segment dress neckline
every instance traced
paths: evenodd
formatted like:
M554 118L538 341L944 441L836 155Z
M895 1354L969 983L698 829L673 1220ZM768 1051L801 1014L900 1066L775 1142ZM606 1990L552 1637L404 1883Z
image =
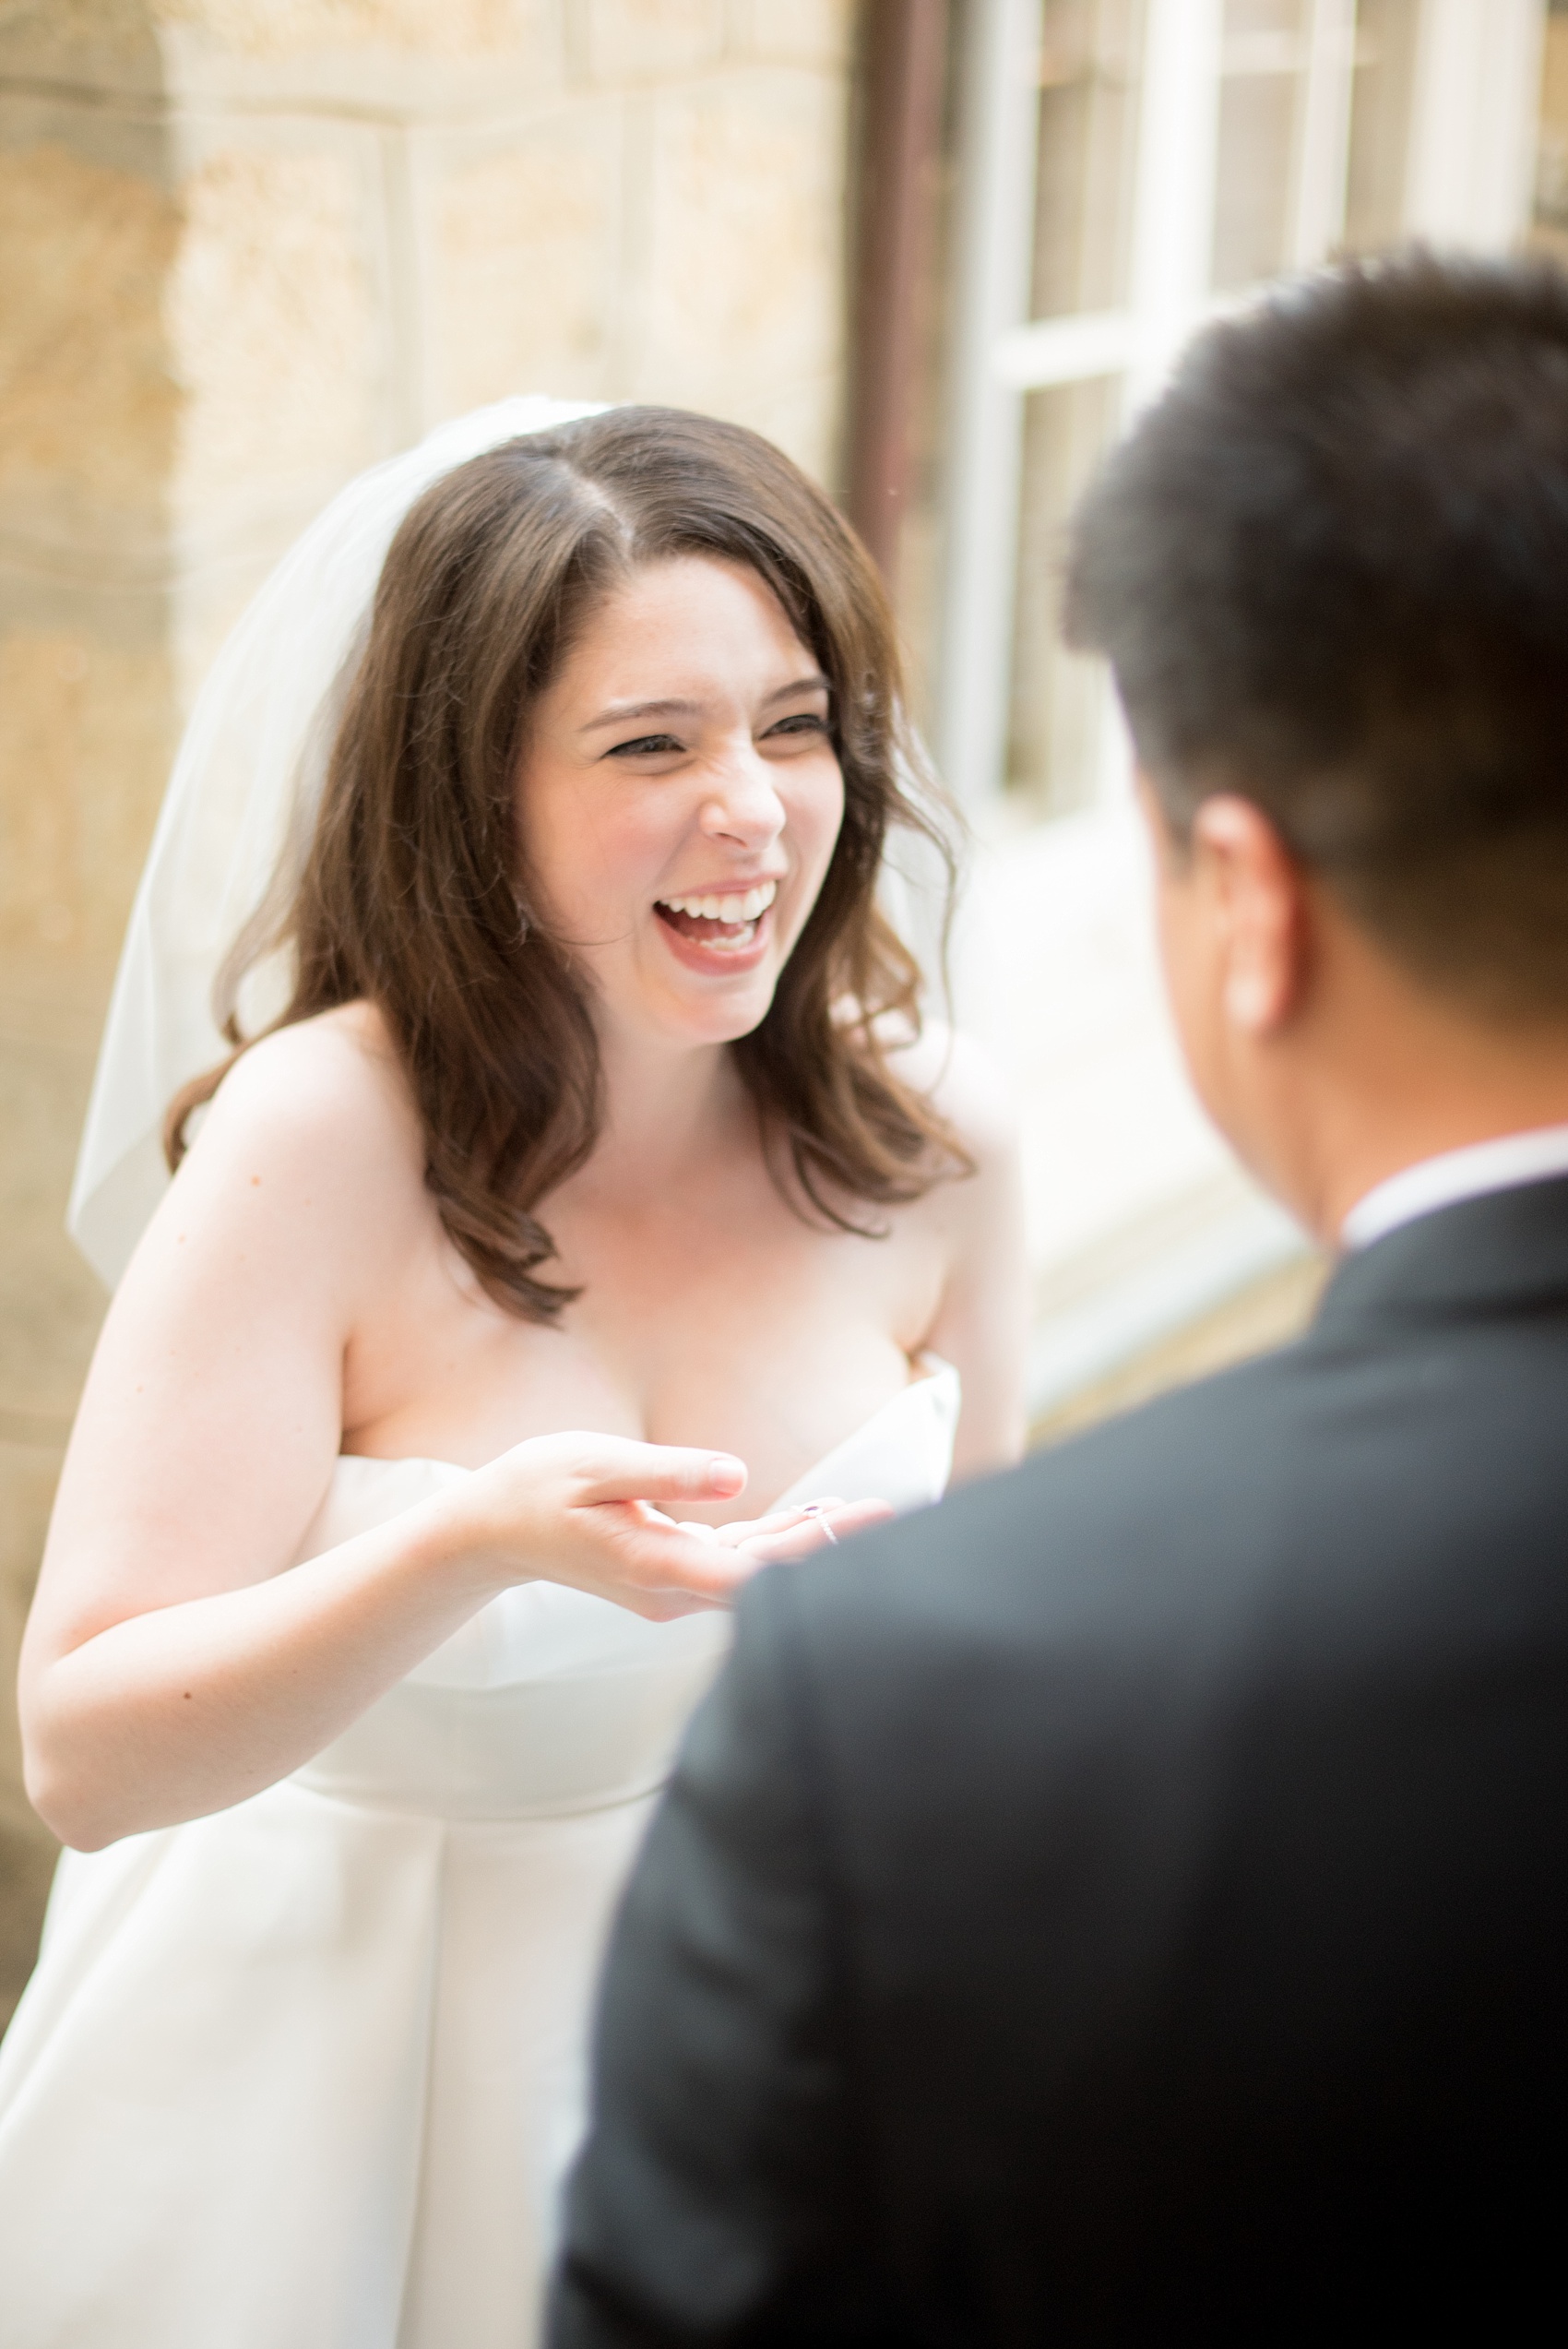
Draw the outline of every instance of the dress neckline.
M786 1486L786 1495L815 1477L821 1468L844 1449L866 1437L883 1419L906 1403L909 1398L934 1381L957 1379L956 1366L928 1350L911 1358L919 1373ZM469 1475L480 1472L429 1455L382 1456L339 1453L333 1472L348 1462L387 1468L411 1466L430 1467L452 1475ZM786 1505L782 1496L771 1506Z

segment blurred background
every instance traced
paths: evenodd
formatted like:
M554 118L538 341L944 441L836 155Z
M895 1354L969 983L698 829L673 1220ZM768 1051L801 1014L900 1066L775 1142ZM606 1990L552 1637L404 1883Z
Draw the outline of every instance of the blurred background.
M1038 1441L1294 1330L1322 1277L1296 1232L1233 1170L1185 1090L1157 996L1122 733L1102 675L1055 645L1055 554L1076 490L1196 324L1282 273L1417 234L1448 245L1568 251L1568 0L0 0L0 2021L30 1967L53 1851L20 1792L9 1682L60 1456L105 1297L62 1230L71 1165L118 943L184 714L225 630L279 554L346 478L450 415L513 391L690 404L773 436L844 503L894 587L921 723L975 835L952 966L956 1011L1011 1067L1024 1110L1037 1315L1030 1397Z

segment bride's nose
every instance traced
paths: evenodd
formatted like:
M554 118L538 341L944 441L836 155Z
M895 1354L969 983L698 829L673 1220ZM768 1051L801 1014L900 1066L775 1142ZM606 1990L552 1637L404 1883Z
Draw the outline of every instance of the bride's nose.
M731 840L752 851L769 844L784 828L786 816L768 764L749 744L726 758L718 772L709 776L698 826L708 838Z

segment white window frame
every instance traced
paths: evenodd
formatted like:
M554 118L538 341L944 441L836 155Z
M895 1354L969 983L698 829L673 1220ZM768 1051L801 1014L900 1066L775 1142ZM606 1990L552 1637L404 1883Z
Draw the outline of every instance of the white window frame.
M1127 303L1123 309L1029 321L1041 0L968 0L958 180L957 272L936 736L941 768L972 820L979 843L956 960L956 1010L1013 1066L1023 1104L1040 1326L1031 1373L1031 1407L1043 1413L1302 1249L1301 1234L1241 1177L1202 1120L1178 1071L1148 948L1143 853L1131 812L1125 741L1113 724L1083 814L1048 821L1024 819L1004 795L1024 399L1038 388L1118 376L1123 422L1159 389L1181 346L1218 304L1208 291L1224 39L1222 0L1146 0ZM1475 249L1506 249L1527 223L1546 0L1420 0L1404 179L1402 233ZM1330 252L1344 231L1356 30L1356 0L1310 0L1287 238L1290 263L1308 268ZM1145 1107L1136 1140L1142 1183L1127 1180L1127 1100Z

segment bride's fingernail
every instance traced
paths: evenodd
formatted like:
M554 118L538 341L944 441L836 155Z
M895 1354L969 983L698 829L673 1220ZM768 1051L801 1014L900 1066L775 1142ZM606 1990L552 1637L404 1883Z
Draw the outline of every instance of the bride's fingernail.
M715 1483L736 1484L743 1483L745 1475L744 1464L737 1458L731 1455L714 1455L710 1461L709 1474Z

